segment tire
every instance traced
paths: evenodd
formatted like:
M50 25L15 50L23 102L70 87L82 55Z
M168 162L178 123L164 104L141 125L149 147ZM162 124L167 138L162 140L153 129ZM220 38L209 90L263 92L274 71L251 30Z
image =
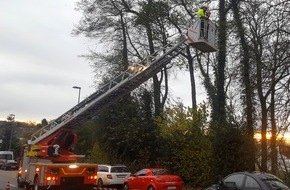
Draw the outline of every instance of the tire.
M99 180L98 178L97 186L99 187L103 187L103 185L104 187L103 182L101 178Z
M147 189L148 190L155 190L155 188L154 187L150 185Z
M130 190L129 187L128 183L125 183L122 190Z
M83 189L85 190L94 190L95 189L94 186L88 186Z
M25 184L25 182L21 182L18 176L17 181L17 186L21 188L24 188Z
M33 190L32 186L31 186L27 183L24 184L24 189L27 190Z
M38 181L38 177L37 175L34 179L34 186L33 190L39 190Z

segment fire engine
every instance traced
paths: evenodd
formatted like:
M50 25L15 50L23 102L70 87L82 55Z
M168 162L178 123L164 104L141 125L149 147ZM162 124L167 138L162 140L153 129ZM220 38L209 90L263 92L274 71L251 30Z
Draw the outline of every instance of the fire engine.
M88 97L80 102L62 115L34 133L23 148L22 155L20 162L20 168L17 175L18 186L36 190L41 189L79 189L92 189L97 180L97 164L83 163L77 163L81 155L75 155L72 148L77 141L77 137L73 132L75 128L85 121L91 118L95 115L102 109L136 88L157 73L169 63L185 49L189 45L203 52L213 52L217 51L216 42L216 26L209 20L198 19L192 27L188 29L187 34L182 34L174 45L169 44L150 55L138 63L132 65L125 71L118 76L101 87Z

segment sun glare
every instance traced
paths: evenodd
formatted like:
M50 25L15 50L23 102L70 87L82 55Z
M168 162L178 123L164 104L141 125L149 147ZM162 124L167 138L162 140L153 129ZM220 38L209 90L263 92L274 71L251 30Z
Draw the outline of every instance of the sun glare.
M283 135L279 134L277 138L277 140L283 140L288 144L290 144L290 132L287 132ZM260 139L261 141L261 134L259 133L255 133L254 138L255 139L259 141ZM272 136L271 133L267 133L266 136L267 139L269 140L271 137Z

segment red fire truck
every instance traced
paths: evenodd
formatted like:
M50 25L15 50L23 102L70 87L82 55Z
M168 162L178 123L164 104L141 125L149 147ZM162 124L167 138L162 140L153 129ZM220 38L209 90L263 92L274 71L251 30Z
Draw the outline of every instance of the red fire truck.
M24 145L22 153L22 158L20 161L20 167L17 174L18 187L25 187L25 189L32 189L36 190L41 189L75 189L79 190L84 189L92 189L96 183L97 177L98 165L89 163L77 163L78 159L83 155L74 155L71 151L73 145L76 141L76 135L72 134L72 129L68 129L63 127L53 133L49 134L48 133L46 138L39 138L42 140L37 140L37 143L31 143Z
M65 113L42 128L33 134L27 144L23 146L22 157L20 161L20 168L17 175L18 186L36 190L41 189L66 189L73 190L92 189L97 180L97 164L83 163L77 163L78 159L83 156L73 154L73 147L77 140L77 136L72 131L85 121L93 117L102 109L125 95L139 86L157 73L175 58L183 52L185 48L189 45L203 52L212 52L217 51L216 44L216 26L209 20L201 20L196 21L193 27L188 29L187 34L177 38L175 44L169 44L153 54L149 55L137 64L131 65L128 69L72 108Z

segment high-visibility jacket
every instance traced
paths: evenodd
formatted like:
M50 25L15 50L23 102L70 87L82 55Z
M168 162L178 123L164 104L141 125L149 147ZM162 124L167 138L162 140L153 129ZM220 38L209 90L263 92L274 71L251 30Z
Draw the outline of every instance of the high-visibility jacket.
M206 13L205 13L204 9L200 8L199 10L198 8L197 15L199 17L206 17Z

